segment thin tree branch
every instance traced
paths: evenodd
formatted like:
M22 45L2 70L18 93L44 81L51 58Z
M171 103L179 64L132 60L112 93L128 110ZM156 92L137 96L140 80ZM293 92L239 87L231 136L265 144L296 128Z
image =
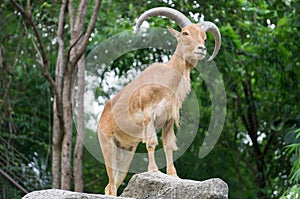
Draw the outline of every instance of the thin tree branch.
M247 131L251 131L250 126L251 125L249 125L243 110L241 102L241 98L237 93L237 103L239 112L243 122L245 126Z
M19 189L25 194L26 194L29 192L16 181L12 178L5 172L1 169L0 170L0 174L6 178L8 180L15 186Z
M48 69L48 60L43 42L42 41L37 27L32 18L30 14L27 14L25 10L14 0L11 0L11 2L15 7L29 23L32 27L40 49L42 58L42 65L44 73L44 75L50 84L56 96L57 94L58 96L58 91L55 82L51 76Z
M273 140L275 136L276 132L272 130L271 129L271 134L269 138L268 139L267 143L264 148L263 153L265 155L266 155Z
M233 106L232 115L234 126L235 135L234 138L234 148L236 149L235 152L237 155L239 160L242 160L245 164L246 162L246 164L255 175L256 171L255 169L250 162L242 157L238 148L237 143L236 144L237 138L238 130L236 122L235 107L235 100L233 100L232 105ZM244 124L247 125L246 119L244 115L243 115L241 110L240 111L241 115L242 113L242 120L244 117ZM239 101L238 99L239 109L241 109L241 108L240 99ZM237 98L239 99L239 97Z
M70 62L70 58L71 52L78 43L83 36L85 34L83 32L75 39L74 43L72 43L68 50L66 60L67 63ZM75 65L77 64L73 64L71 61L71 66Z
M19 54L19 50L24 37L22 37L19 41L17 46L15 52L14 60L12 68L15 68L17 64L17 60L19 60L17 58Z
M75 29L78 32L83 32L84 25L84 21L86 14L86 13L88 2L87 0L82 0L80 3L79 7L78 7L76 20Z
M254 95L252 87L251 79L251 75L249 75L247 83L248 83L249 92L249 96L251 101L250 107L251 109L251 116L252 122L254 126L254 130L255 128L257 132L258 130L258 126L259 126L257 113L254 100Z
M41 39L38 29L31 16L28 14L26 12L15 0L11 0L12 3L22 15L29 23L32 27L34 31L34 33L37 39L41 53L43 61L43 65L41 66L47 66L48 59L47 58L45 48Z
M77 45L84 34L83 32L84 30L84 19L85 19L88 2L89 1L85 0L80 1L80 4L77 11L76 21L75 18L73 4L73 0L68 0L70 16L71 36L71 46L69 47L66 59L68 70L69 70L73 73L74 69L75 70L77 62L73 63L70 61L71 51L73 56L77 54L76 49L77 51Z
M31 18L32 14L31 9L31 5L30 0L27 0L27 10L28 16L30 16Z
M99 10L100 6L102 1L100 0L96 0L93 11L89 24L87 28L87 30L81 44L77 50L77 53L73 56L75 57L71 57L71 63L77 63L79 59L80 59L84 52L88 43L90 37L95 25Z
M68 0L68 9L70 17L70 25L71 37L71 41L73 38L72 39L74 31L75 20L74 11L73 4L73 0Z
M238 133L237 123L237 119L235 113L236 110L235 105L236 102L233 98L232 103L232 116L234 128L234 134L235 132L234 138L234 142L236 142Z
M255 107L253 107L253 104L251 100L252 100L249 89L249 84L248 86L249 81L248 80L246 84L245 82L243 82L243 87L246 100L246 102L248 105L247 114L248 118L248 122L249 128L248 133L253 144L254 149L255 153L257 156L257 158L260 158L261 154L262 153L257 140L258 134L257 136L258 130L258 128L255 123L253 119L253 109L255 109ZM250 82L251 83L251 80Z
M60 89L62 86L62 81L64 70L64 46L65 48L64 41L64 27L66 22L67 12L67 1L65 0L63 2L62 0L62 5L60 10L58 28L57 34L58 46L58 52L56 66L56 84L59 90L62 90ZM62 119L62 101L61 92L58 92L56 96L57 97L56 101L57 103L56 104L59 118L60 117L60 122L64 121ZM65 124L61 123L62 126Z
M70 14L71 28L71 46L69 47L66 60L71 63L69 64L68 62L68 70L74 71L76 67L76 64L77 62L72 63L70 59L71 53L73 51L72 55L74 56L75 55L76 57L77 51L76 53L77 47L77 45L84 34L83 32L84 28L84 20L85 18L88 1L84 0L81 0L77 12L76 21L75 19L74 10L72 6L69 6L69 10L71 10L72 14ZM70 0L69 1L69 3L72 3L74 1Z

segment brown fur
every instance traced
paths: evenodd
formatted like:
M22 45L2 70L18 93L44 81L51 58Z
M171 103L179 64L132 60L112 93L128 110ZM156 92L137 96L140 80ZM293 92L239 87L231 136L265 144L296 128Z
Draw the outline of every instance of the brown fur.
M182 29L181 33L173 29L169 28L170 32L177 38L178 44L173 56L167 64L159 63L152 64L146 69L134 80L124 88L113 98L106 103L103 112L99 121L98 130L100 143L106 166L109 179L109 183L105 190L105 194L112 195L116 195L117 189L124 179L128 170L135 151L139 142L145 142L147 147L149 158L148 171L158 171L154 156L155 147L158 143L156 134L156 130L162 128L162 139L167 161L167 174L176 176L176 170L173 163L173 150L177 149L174 131L174 124L179 125L179 110L185 97L190 91L190 71L196 65L197 61L205 57L195 53L198 46L203 46L206 38L205 32L195 25L191 25ZM182 33L186 31L188 35Z

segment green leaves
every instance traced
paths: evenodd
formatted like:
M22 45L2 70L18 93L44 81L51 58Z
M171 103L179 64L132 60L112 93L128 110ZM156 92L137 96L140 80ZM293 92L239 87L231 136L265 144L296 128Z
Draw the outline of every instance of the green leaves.
M220 30L222 33L222 37L226 39L226 40L230 40L234 43L236 48L241 48L241 40L239 35L234 31L233 27L229 24L226 25L221 27Z
M300 189L299 185L295 185L293 186L285 192L283 196L280 197L280 199L291 199L291 198L295 199L299 198L300 193Z
M97 23L86 54L104 40L124 31L131 31L139 14L150 8L160 6L174 7L191 18L189 13L203 15L204 19L214 21L220 29L222 36L222 44L220 52L215 61L223 77L226 89L227 101L227 118L221 138L212 152L204 159L198 159L198 153L210 121L211 105L206 85L194 70L191 75L193 87L199 100L200 122L197 136L187 152L175 163L180 177L200 180L213 177L222 177L229 185L231 198L262 198L256 196L257 191L263 193L269 198L278 198L283 192L287 191L282 198L291 198L299 193L299 186L295 185L300 179L299 144L294 140L299 139L300 113L300 70L299 42L300 36L300 2L295 0L269 1L250 1L242 0L221 2L216 0L206 1L135 1L107 0L102 2ZM3 58L7 65L0 69L0 135L12 140L19 150L30 156L37 150L41 151L38 158L43 159L49 147L49 135L52 117L52 95L38 63L39 58L34 48L34 41L30 36L33 30L24 28L24 23L14 11L8 0L0 3L1 10L0 27L1 31L0 40ZM39 27L50 58L50 73L55 74L54 66L57 56L56 36L59 8L60 4L38 1L34 3L33 16ZM162 55L170 56L170 52L145 49L126 54L115 61L109 69L117 76L122 76L133 68L141 69L152 62L161 61ZM92 157L85 151L84 174L86 185L85 189L90 192L102 192L107 182L105 167ZM254 152L254 147L242 117L247 117L250 122L254 111L257 111L258 131L254 133L258 141L258 147L262 152L264 168L260 170L256 167L258 159ZM151 27L164 27L171 26L179 29L171 20L159 16L148 19ZM103 96L106 100L113 88L107 90L98 87L95 91L96 97ZM263 188L259 188L255 176L264 176L266 184ZM296 129L294 138L286 136L292 129ZM246 88L253 90L253 96L247 97ZM87 16L91 15L92 10L87 10ZM126 48L126 44L119 44L121 48ZM67 28L65 35L70 35ZM285 145L289 143L288 152Z
M292 186L287 190L285 192L281 197L280 199L297 198L299 197L300 191L299 183L300 181L300 145L299 141L300 135L300 128L299 128L291 131L290 133L295 136L295 140L298 140L298 142L291 144L287 146L287 153L290 157L291 155L291 161L293 165L290 175L291 176L290 179Z
M277 26L278 27L285 26L288 22L288 18L285 16L279 20L278 19Z

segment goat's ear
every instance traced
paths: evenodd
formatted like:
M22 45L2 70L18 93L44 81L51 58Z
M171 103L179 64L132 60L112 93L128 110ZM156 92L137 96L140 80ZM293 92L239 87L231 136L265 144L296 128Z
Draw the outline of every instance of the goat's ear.
M179 38L181 33L174 29L170 27L167 27L170 33L178 40Z

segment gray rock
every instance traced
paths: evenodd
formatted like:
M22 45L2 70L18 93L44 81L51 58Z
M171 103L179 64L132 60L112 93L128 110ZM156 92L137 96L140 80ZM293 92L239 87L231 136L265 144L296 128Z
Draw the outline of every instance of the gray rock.
M90 194L74 192L56 189L51 189L47 190L35 191L27 194L21 199L128 199L130 198L121 197L117 197L107 196L99 194Z
M160 172L144 172L146 173L137 174L133 176L126 187L121 195L123 197L131 197L139 199L202 199L228 199L228 187L226 183L220 179L216 178L203 181L186 180L164 174Z

